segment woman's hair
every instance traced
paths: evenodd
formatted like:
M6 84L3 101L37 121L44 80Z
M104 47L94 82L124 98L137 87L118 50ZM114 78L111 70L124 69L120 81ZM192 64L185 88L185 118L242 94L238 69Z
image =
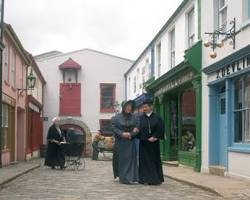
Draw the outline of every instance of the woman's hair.
M125 113L125 110L128 105L130 105L132 109L132 112L134 112L136 106L134 101L132 100L128 100L130 101L124 101L122 104L122 113Z

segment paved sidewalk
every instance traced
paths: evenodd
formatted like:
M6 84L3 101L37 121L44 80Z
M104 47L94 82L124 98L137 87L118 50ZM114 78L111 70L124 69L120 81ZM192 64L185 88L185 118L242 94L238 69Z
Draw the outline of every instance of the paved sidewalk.
M36 159L32 160L24 162L20 162L16 164L14 164L0 168L0 189L7 183L15 179L20 176L29 172L37 168L42 164L42 160L40 159Z
M250 199L250 181L241 179L238 179L230 177L224 177L218 176L202 173L194 172L192 168L181 166L178 167L174 166L169 166L164 164L163 167L164 175L172 179L186 183L195 186L202 188L206 190L211 191L218 194L219 195L228 199Z

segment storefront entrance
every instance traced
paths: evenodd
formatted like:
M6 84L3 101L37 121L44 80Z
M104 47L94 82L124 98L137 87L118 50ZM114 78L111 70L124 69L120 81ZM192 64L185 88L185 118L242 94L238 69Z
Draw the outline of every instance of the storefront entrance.
M213 173L215 167L217 171L219 169L225 170L227 165L227 155L228 137L228 133L227 112L228 112L227 107L227 98L225 86L225 83L221 83L221 84L214 86L210 88L210 134L209 140L210 145L209 152L210 150L209 157L210 172Z
M170 109L170 160L174 161L178 160L178 99L177 97L175 98L171 98L169 107Z
M219 97L219 103L220 101L219 110L219 129L218 134L219 144L218 161L218 165L223 166L225 166L226 162L225 157L226 159L226 155L227 157L225 150L227 145L226 142L225 138L227 137L226 117L226 100L225 93L221 93Z

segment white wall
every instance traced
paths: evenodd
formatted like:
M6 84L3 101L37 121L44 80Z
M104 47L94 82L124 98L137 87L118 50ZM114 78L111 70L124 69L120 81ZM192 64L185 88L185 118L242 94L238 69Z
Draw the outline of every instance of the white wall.
M214 59L209 58L209 53L212 51L211 48L207 48L203 47L202 53L202 64L204 68L222 59L236 51L250 44L250 23L246 27L246 22L243 18L243 11L244 9L243 0L238 1L234 0L228 0L227 20L229 21L236 17L236 28L239 33L236 37L236 47L234 50L232 45L230 45L230 40L225 41L224 48L216 48L215 51L217 53L217 57ZM208 171L208 156L209 152L208 139L209 126L208 128L209 121L209 117L208 86L207 87L209 77L203 74L202 79L202 106L203 104L202 111L202 171ZM206 32L212 32L214 29L214 7L213 0L203 0L201 5L202 21L201 32L203 41L210 40L210 36L203 34ZM229 173L240 173L239 165L245 166L250 165L249 155L245 154L236 153L230 153L229 156L228 165ZM236 155L240 156L236 159ZM240 163L236 164L238 160ZM228 29L230 26L228 24Z
M145 81L147 81L149 78L149 68L151 64L151 55L150 48L148 51L144 53L144 54L136 63L127 75L127 99L134 99L142 94L144 90L143 87L139 87L142 86L143 86L142 79L142 68L145 67L146 67L146 73L145 71L146 77ZM136 86L136 90L134 93L134 77L136 77L137 87ZM139 79L138 80L137 73L137 72L138 68L140 73L139 75ZM146 60L148 60L148 66L146 66ZM129 80L130 78L130 82Z
M99 128L99 119L110 119L113 114L104 113L100 113L100 83L116 83L116 99L120 104L125 98L125 87L124 74L132 64L132 61L109 55L91 50L85 49L86 50L76 51L71 53L59 55L59 56L45 60L41 60L37 62L40 69L47 82L44 90L44 116L49 117L49 121L44 123L44 142L45 140L47 131L51 123L51 119L59 114L59 84L63 82L62 74L58 66L64 62L70 57L82 66L77 80L81 83L81 111L82 117L79 119L85 122L92 132L96 132Z
M228 172L229 170L229 175L237 176L250 179L250 172L249 168L250 164L250 154L238 153L234 152L230 152L228 157L229 165Z
M187 15L189 11L193 8L194 8L195 22L195 42L197 42L198 38L198 21L197 16L198 18L197 1L195 0L191 0L175 18L164 31L156 41L154 46L155 50L155 72L156 78L160 78L158 77L157 60L157 44L161 43L161 76L165 73L171 70L170 53L170 33L173 29L174 27L175 31L175 66L181 63L184 59L185 50L189 49L188 48L187 31Z
M154 68L155 66L154 73L155 79L159 78L158 74L157 51L157 45L161 42L161 72L160 76L171 70L170 63L170 49L169 34L172 29L175 28L175 49L176 53L175 58L175 65L177 65L184 60L184 54L186 49L188 49L187 30L187 14L193 7L194 9L195 17L194 22L195 20L195 42L199 41L198 40L198 17L197 0L190 0L189 2L167 27L162 32L155 40L153 46L155 55L154 56ZM140 68L140 73L142 67L144 64L147 57L151 58L150 51L150 47L139 61L135 65L133 69L127 74L127 99L133 99L140 95L143 91L138 89L134 94L133 89L133 84L134 80L133 80L136 75L137 68ZM129 76L130 78L130 87L129 84ZM139 82L142 79L140 78Z

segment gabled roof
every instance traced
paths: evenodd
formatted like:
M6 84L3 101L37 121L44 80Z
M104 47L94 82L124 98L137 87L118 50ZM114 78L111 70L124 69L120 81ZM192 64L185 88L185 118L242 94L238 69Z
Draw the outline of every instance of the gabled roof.
M87 52L91 52L104 55L111 57L112 57L123 60L130 62L131 62L131 65L134 61L133 60L121 57L107 53L101 51L95 50L89 48L85 48L83 49L77 50L65 53L62 53L58 51L51 51L53 52L51 53L55 52L59 52L51 55L52 56L44 56L42 55L50 54L51 52L49 52L35 56L34 55L35 60L40 61L38 62L42 61L40 62L47 60L45 61L52 59L63 56L69 56L75 53L89 51Z
M76 62L71 58L69 58L69 59L65 61L65 62L60 65L59 64L59 69L81 69L81 65Z

